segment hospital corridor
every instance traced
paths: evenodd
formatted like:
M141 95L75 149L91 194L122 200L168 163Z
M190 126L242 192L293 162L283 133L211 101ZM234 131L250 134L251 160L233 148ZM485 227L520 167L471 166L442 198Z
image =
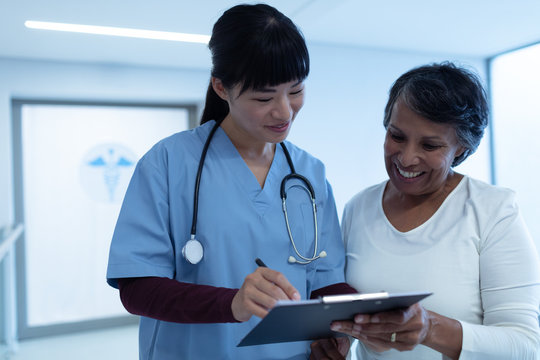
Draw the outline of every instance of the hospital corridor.
M494 205L482 197L457 219L493 219L478 208L496 209L506 204L526 231L530 249L540 250L540 154L538 100L540 96L540 0L434 2L427 0L371 2L352 0L185 1L51 0L0 0L0 360L162 360L159 356L192 357L205 350L233 354L306 354L314 336L307 335L304 343L289 341L238 347L239 339L254 328L267 309L245 294L253 283L275 286L275 270L288 281L267 301L321 299L325 291L378 292L380 284L399 284L387 292L432 292L433 282L419 280L420 275L453 273L461 263L466 284L459 292L473 297L474 314L458 320L457 304L448 317L453 325L466 323L464 342L452 344L457 351L474 348L472 331L499 328L482 322L489 295L500 290L497 282L479 288L481 272L504 276L491 268L478 266L483 243L471 234L445 249L475 248L478 263L443 261L436 257L423 262L396 270L399 255L405 263L422 252L412 238L451 197L449 190L415 226L393 227L392 199L417 199L437 192L421 181L456 185L458 176L471 188L496 188L516 201ZM464 140L463 129L414 109L408 88L395 90L396 80L413 69L443 64L473 75L488 105L471 145ZM261 12L281 21L286 36L264 36L278 30L250 31L263 22L236 19L257 19ZM385 339L384 359L411 359L410 354L392 356L404 338L398 330L390 330ZM352 349L352 360L380 358L362 343ZM384 228L384 241L366 246L367 230ZM240 29L274 43L236 41ZM168 296L177 295L182 306L160 306L161 289ZM540 304L528 306L528 321L540 313ZM420 305L447 294L443 288ZM372 250L392 267L365 254ZM528 279L524 287L539 288L540 284ZM228 19L237 26L216 26ZM438 227L423 239L430 242ZM493 256L496 262L511 250ZM210 342L196 334L215 337ZM263 290L254 295L267 299Z

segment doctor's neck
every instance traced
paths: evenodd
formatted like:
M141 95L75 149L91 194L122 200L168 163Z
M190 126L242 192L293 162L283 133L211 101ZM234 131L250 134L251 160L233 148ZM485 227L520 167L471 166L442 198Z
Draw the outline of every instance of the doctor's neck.
M245 161L251 160L257 162L263 161L265 164L268 160L272 161L275 151L275 143L265 141L261 135L253 134L249 132L241 127L236 125L230 114L228 114L222 122L221 127L227 135L237 150Z

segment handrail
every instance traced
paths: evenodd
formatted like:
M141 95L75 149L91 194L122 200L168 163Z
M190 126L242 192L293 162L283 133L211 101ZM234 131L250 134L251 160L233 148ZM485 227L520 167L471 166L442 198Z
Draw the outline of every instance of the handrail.
M4 240L0 242L0 262L4 257L9 251L18 239L22 233L23 229L23 226L24 225L20 224L10 231L11 232L6 235Z
M4 239L0 239L0 264L2 264L4 281L0 283L0 292L3 296L3 302L4 322L2 325L4 329L4 338L7 349L3 355L9 357L18 350L17 327L16 310L17 312L16 291L15 281L16 283L15 255L14 246L17 240L20 238L23 231L23 225L20 224L14 228L8 226L6 232Z

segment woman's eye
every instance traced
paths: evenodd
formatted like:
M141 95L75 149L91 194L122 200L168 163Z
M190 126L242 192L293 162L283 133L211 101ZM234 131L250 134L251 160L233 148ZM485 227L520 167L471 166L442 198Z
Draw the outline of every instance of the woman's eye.
M440 148L440 146L431 144L424 144L423 146L426 151L433 151L439 148Z
M271 98L256 98L255 100L259 102L263 102L263 103L271 101Z
M394 141L399 142L404 141L404 137L396 134L390 134L391 137Z
M302 87L302 89L295 91L294 91L289 94L293 95L296 95L302 93L304 89Z

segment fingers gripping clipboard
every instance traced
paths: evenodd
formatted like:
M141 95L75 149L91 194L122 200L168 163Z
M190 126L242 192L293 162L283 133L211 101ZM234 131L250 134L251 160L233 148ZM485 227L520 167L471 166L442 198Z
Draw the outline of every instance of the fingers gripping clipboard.
M341 336L342 334L330 330L331 321L342 320L351 320L357 314L368 314L408 307L418 302L431 294L430 292L392 293L380 292L382 293L356 294L326 296L319 299L300 301L280 301L241 341L237 346L246 346L273 343L299 341Z

